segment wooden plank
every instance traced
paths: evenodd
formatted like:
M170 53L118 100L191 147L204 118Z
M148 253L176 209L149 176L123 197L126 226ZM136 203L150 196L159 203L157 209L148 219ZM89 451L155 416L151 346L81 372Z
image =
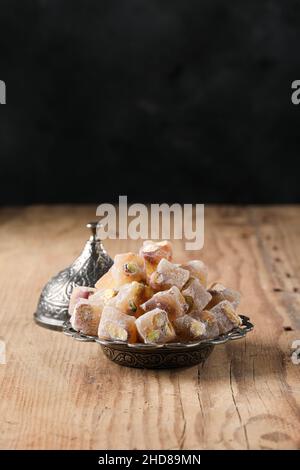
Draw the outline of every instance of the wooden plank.
M49 277L68 264L80 251L87 234L83 224L94 219L95 207L87 206L26 207L0 210L0 325L0 336L6 341L8 363L0 366L0 448L6 449L231 449L300 448L300 365L291 364L291 341L300 338L300 208L296 206L258 207L206 207L205 246L200 256L210 267L210 281L220 280L244 293L240 312L249 314L255 323L255 331L244 340L217 347L204 366L172 371L147 371L122 368L108 361L97 344L78 343L59 333L46 330L35 325L32 318L40 290ZM139 241L115 241L104 243L110 253L137 249ZM185 252L182 241L175 241L175 255L178 260L197 257L199 253Z

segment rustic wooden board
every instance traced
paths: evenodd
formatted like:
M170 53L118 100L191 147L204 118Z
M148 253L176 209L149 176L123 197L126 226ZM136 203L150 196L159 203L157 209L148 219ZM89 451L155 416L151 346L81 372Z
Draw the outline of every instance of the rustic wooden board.
M257 327L246 339L217 347L203 367L168 371L146 371L123 368L108 361L98 345L75 342L62 334L41 328L34 324L32 317L40 290L49 277L68 264L80 251L87 234L83 224L94 217L95 208L83 206L5 208L0 211L0 326L0 336L5 340L7 351L7 364L0 367L0 449L241 449L300 448L300 366L291 363L291 343L300 337L300 208L295 206L267 207L206 207L205 246L200 256L210 267L210 281L220 280L244 293L240 312L249 314ZM139 241L106 241L106 247L111 254L136 249ZM178 260L197 257L196 253L183 251L183 242L175 241L175 256Z

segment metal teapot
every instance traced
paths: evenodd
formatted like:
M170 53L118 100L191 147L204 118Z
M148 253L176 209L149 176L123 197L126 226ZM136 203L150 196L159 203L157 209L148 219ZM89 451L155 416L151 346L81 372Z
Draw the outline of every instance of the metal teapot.
M40 325L48 328L60 330L69 317L68 309L70 298L72 291L75 286L84 286L93 287L99 278L109 270L113 263L112 260L105 250L101 241L97 236L97 222L91 222L86 225L92 232L90 239L87 241L83 250L79 257L68 267L60 272L48 281L42 290L34 317L35 321Z

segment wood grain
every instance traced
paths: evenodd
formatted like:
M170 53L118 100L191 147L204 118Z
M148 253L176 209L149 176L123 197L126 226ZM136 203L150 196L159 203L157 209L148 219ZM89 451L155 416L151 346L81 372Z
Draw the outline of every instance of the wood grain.
M221 280L226 284L243 292L243 299L240 312L250 315L256 327L247 339L217 347L203 367L169 371L146 371L123 368L108 361L97 344L79 343L59 333L46 330L35 325L32 318L40 290L49 277L68 264L80 251L87 235L84 224L95 216L95 207L83 206L5 208L0 211L0 326L0 334L7 347L7 363L0 366L0 448L5 449L300 449L300 366L291 362L291 343L300 337L300 208L296 206L266 207L206 207L205 246L200 256L210 267L210 281ZM137 249L138 241L106 241L106 247L111 254ZM199 257L199 253L183 251L183 242L175 241L175 256L177 260Z

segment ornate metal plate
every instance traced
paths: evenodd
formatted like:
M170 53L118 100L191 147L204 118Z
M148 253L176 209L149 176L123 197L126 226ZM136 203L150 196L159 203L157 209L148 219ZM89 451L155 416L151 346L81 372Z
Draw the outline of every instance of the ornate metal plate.
M69 322L65 323L63 330L66 335L70 336L79 341L90 342L95 342L100 344L105 355L114 362L120 365L139 368L163 368L186 367L196 365L205 361L212 351L215 345L223 344L229 341L243 338L249 332L254 328L248 317L241 315L242 325L226 334L213 339L207 339L195 342L183 343L172 343L157 345L153 345L141 343L131 344L118 341L112 341L102 340L94 336L90 336L79 333L72 328Z

